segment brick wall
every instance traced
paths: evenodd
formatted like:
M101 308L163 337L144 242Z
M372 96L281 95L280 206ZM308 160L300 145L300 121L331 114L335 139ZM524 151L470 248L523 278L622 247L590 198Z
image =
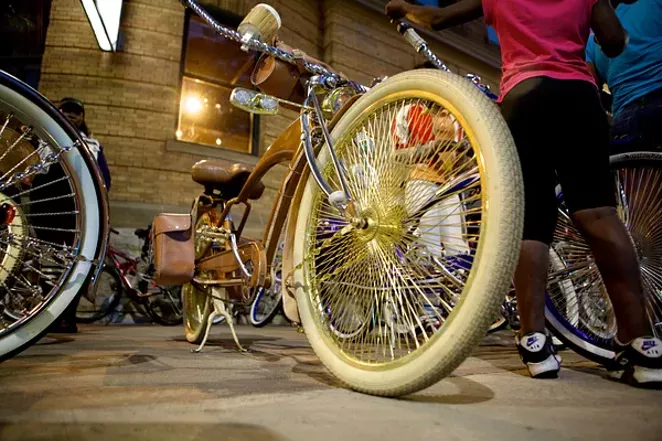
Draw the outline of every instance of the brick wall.
M173 139L177 120L184 19L184 9L177 0L125 0L121 29L124 45L120 53L104 53L99 50L79 0L53 0L42 71L41 91L54 101L66 96L75 96L86 103L87 121L94 135L104 146L113 178L113 187L110 193L113 225L136 226L147 223L152 215L165 208L185 211L200 188L190 180L190 166L205 156L168 150L167 142ZM368 83L374 76L391 75L413 67L420 60L380 12L385 0L265 0L278 10L284 20L280 36L287 43L327 62L354 79ZM498 69L468 55L449 44L437 40L432 43L435 51L460 73L473 72L481 75L494 85L499 79ZM266 220L285 167L279 167L266 177L267 190L262 200L255 203L248 231L256 235ZM264 150L297 115L285 109L279 116L261 118L260 151ZM214 0L208 2L237 14L244 15L258 0ZM144 216L128 215L144 206Z

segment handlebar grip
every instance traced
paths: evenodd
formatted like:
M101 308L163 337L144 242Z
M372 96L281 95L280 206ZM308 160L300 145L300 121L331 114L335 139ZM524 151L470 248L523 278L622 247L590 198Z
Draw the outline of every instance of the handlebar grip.
M403 35L405 39L417 52L421 52L421 51L428 43L408 24L404 22L400 22L393 20L390 22L396 24L398 32Z
M423 47L427 45L427 42L412 28L410 28L405 31L404 36L405 40L410 43L410 44L417 52L421 51Z
M120 234L119 231L113 228L111 228L110 231L113 234L119 235Z

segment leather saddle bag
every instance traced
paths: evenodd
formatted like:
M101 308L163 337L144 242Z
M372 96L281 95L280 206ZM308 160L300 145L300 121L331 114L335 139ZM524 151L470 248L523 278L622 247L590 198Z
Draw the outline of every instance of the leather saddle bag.
M307 55L302 51L295 49L280 41L276 41L274 46L293 54L295 58L296 64L290 64L267 54L262 54L258 60L251 76L251 81L253 85L257 87L264 93L270 95L299 104L303 104L307 94L302 79L305 80L312 75L304 68L304 61L319 65L332 72L335 72L328 64ZM293 106L289 106L285 104L285 107L297 109Z
M152 230L154 253L155 280L158 285L181 285L189 282L193 279L195 267L194 232L191 214L159 214L154 218Z
M263 93L300 104L304 102L306 96L306 92L301 81L302 74L308 75L308 73L303 71L297 66L283 61L275 57L265 53L260 56L251 76L251 80L252 84L260 89ZM290 47L278 41L275 46L285 50L291 51Z

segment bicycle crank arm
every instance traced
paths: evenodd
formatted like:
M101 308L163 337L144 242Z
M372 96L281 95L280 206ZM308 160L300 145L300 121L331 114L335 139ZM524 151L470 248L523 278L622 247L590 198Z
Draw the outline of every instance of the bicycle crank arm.
M193 283L202 287L209 286L229 287L234 286L240 286L245 283L245 279L241 278L229 279L220 280L210 279L205 279L197 277L193 278Z

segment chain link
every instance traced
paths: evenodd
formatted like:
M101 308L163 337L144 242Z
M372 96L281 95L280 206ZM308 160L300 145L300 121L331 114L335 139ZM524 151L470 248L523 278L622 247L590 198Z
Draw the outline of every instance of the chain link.
M51 152L43 158L37 163L29 165L24 171L13 175L4 183L0 185L0 191L1 191L35 174L47 172L50 166L59 162L61 156L65 153L69 152L71 149L80 147L80 141L76 140L73 145L59 148L56 153Z

